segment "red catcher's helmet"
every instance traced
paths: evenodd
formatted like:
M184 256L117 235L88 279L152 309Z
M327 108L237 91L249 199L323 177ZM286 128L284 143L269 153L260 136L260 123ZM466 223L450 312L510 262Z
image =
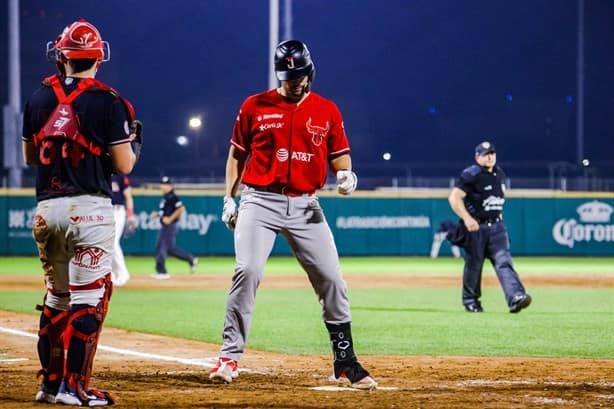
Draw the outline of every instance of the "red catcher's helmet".
M84 19L80 19L65 28L61 34L57 37L56 42L47 42L47 57L53 61L59 61L69 59L96 59L100 62L110 61L110 50L109 43L102 40L99 32L96 27L89 23Z

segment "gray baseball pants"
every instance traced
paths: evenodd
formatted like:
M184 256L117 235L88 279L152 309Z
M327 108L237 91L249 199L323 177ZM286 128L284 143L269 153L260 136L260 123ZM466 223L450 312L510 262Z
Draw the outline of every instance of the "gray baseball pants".
M315 195L305 195L296 197L256 190L247 186L242 192L236 228L234 234L236 265L227 301L222 348L219 356L239 360L244 350L252 322L256 291L262 278L264 266L272 250L277 233L284 236L298 261L306 272L322 307L323 321L335 324L350 322L351 318L346 286L341 273L336 246L330 229Z

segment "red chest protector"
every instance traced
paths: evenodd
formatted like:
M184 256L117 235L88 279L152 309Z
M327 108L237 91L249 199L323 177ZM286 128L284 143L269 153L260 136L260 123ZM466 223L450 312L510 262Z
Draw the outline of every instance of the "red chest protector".
M99 145L85 137L80 130L79 117L75 114L72 103L75 99L86 91L106 91L118 96L126 108L130 123L135 119L135 112L133 107L127 100L123 98L111 87L93 78L82 79L78 84L76 89L66 96L62 86L61 79L58 75L54 75L43 80L43 85L48 86L52 88L58 100L58 105L49 117L45 124L41 129L34 137L34 145L39 147L44 139L55 138L60 138L67 139L77 144L86 149L92 154L96 156L101 156L103 148Z

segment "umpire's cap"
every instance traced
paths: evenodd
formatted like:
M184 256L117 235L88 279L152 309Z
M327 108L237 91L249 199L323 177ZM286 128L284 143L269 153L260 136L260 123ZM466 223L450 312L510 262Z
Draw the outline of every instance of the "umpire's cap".
M496 153L495 145L490 142L486 141L485 141L477 145L475 149L475 154L478 156L483 156L489 153Z
M172 183L171 179L167 176L163 176L160 181L161 184L172 184Z

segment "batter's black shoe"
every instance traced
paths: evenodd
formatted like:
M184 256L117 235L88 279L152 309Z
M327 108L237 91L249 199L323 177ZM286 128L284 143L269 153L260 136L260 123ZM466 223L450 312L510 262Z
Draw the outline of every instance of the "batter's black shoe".
M467 312L476 313L484 312L483 311L483 309L479 301L475 301L477 302L474 302L467 304L464 305Z
M513 298L509 308L510 313L517 313L521 311L522 309L526 308L531 304L532 300L531 296L528 294L520 294L522 295L517 295Z

